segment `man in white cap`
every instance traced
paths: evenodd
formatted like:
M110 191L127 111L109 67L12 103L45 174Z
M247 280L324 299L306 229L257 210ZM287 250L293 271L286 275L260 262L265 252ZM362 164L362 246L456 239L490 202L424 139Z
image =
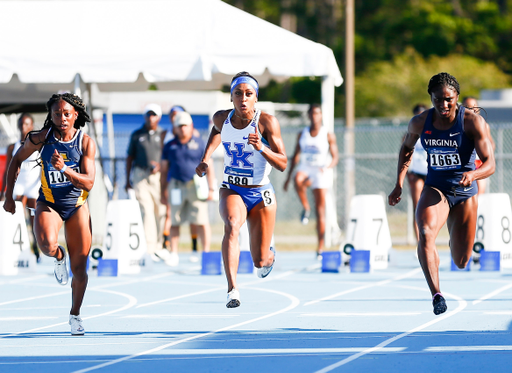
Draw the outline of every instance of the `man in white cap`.
M160 163L164 131L158 126L162 115L161 107L156 104L150 104L145 107L143 114L145 121L142 127L132 133L128 147L126 165L126 190L133 189L135 193L136 198L140 203L146 238L148 252L154 261L160 260L155 253L162 248L163 236L163 225L165 217L165 206L160 203Z
M166 264L175 266L179 264L178 251L180 225L187 222L196 226L199 239L205 252L209 251L211 234L208 215L208 205L206 201L213 199L214 187L214 176L213 167L208 168L206 179L196 177L195 167L201 160L205 145L201 137L194 134L194 128L191 115L183 111L177 113L173 121L176 137L164 145L161 167L162 175L168 175L161 178L161 189L162 203L168 202L171 207L171 218L172 222L170 234L170 241L171 253L170 258L166 259Z

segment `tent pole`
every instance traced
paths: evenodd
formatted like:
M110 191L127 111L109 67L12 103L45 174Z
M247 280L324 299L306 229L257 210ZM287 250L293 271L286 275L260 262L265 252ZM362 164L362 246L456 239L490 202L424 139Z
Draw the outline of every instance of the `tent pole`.
M344 171L345 195L345 231L348 226L349 220L351 200L356 193L355 186L355 160L354 156L355 148L355 136L354 132L355 118L355 89L354 78L355 74L354 43L354 0L346 0L346 22L345 51L345 66L346 64L345 79L346 107L346 128L344 142L344 156L345 160Z
M329 76L323 76L321 90L322 104L321 102L322 110L323 126L330 132L334 133L334 117L335 95L335 91L334 78ZM326 208L325 215L326 213L325 226L325 247L328 248L335 244L333 237L333 232L339 232L339 229L337 220L336 193L332 192L336 190L336 169L333 169L333 186L327 191L326 200Z

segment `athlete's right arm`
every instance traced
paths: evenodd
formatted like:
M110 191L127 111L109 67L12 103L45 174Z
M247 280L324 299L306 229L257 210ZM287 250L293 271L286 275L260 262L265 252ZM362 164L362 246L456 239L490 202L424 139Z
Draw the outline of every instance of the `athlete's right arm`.
M10 144L7 149L6 157L6 161L5 165L6 165L2 179L3 179L1 191L0 189L0 200L3 200L6 188L7 172L7 168L9 165L12 158L12 155L15 144Z
M40 150L45 137L46 133L38 132L40 133L33 134L25 141L12 158L8 166L6 180L5 179L6 186L5 197L4 210L13 214L15 213L15 203L13 197L13 189L20 170L21 164L36 151Z
M303 132L299 132L297 139L296 146L294 150L294 153L291 158L291 162L286 180L283 187L284 191L287 191L289 182L293 173L295 166L299 163L300 159L300 150L301 152L300 145L300 140L302 133Z
M400 202L404 180L414 151L414 147L422 132L426 116L426 112L425 112L412 118L408 126L408 131L400 148L397 171L397 179L395 187L388 197L388 201L389 205L394 206Z
M229 114L230 110L221 110L214 114L213 119L213 125L200 162L196 168L197 175L201 177L205 175L207 171L209 162L212 154L216 150L219 145L221 141L221 136L220 134L222 130L223 124Z

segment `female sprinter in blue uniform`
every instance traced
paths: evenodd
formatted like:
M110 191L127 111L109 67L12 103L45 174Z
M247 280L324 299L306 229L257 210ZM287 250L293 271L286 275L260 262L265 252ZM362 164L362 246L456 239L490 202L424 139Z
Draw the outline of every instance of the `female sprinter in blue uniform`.
M448 73L439 73L431 78L428 87L433 108L413 117L409 123L408 130L399 154L396 186L389 196L388 201L392 207L401 200L402 187L417 139L421 137L421 142L428 155L428 173L416 211L416 219L419 231L418 257L433 298L433 312L437 315L446 311L447 306L440 289L439 278L439 258L435 243L439 231L446 221L449 230L451 255L455 264L460 268L464 268L470 259L475 235L477 215L477 195L478 189L476 181L488 177L494 173L495 163L492 147L485 121L481 116L457 104L460 92L459 82ZM475 149L483 163L481 167L475 171Z
M41 173L41 187L35 213L35 234L39 248L46 256L55 257L55 277L62 286L68 283L68 273L64 249L58 243L58 232L65 221L65 234L71 268L73 274L72 285L72 305L69 318L72 335L84 335L84 330L80 316L80 310L88 280L86 269L87 259L91 245L92 236L89 210L86 200L94 182L95 172L94 162L96 147L92 139L80 130L90 119L83 102L78 96L69 93L53 95L46 105L49 112L41 131L29 133L28 139L13 157L8 170L6 197L4 208L7 212L15 213L15 204L12 194L16 178L22 162L36 151L40 151Z
M222 246L223 259L228 285L227 308L234 308L240 306L240 297L236 282L240 251L238 242L239 230L247 219L249 230L251 255L259 277L266 277L272 269L275 259L275 250L271 245L276 216L276 203L274 190L268 177L272 167L282 172L286 169L287 158L279 124L276 118L255 108L259 87L256 79L246 72L240 72L231 81L231 99L234 105L234 109L218 111L213 118L213 125L202 160L196 169L197 175L202 176L206 173L211 155L221 142L224 149L224 171L223 182L220 189L220 213L225 225Z

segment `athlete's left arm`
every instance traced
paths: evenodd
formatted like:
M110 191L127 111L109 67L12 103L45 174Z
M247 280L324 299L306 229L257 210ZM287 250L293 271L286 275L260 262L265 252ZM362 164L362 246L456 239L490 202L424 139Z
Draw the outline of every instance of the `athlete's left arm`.
M264 158L268 161L271 166L282 172L287 168L287 158L283 140L282 140L279 123L275 117L266 113L262 113L259 122L258 127L263 138L265 138L269 144L270 148L264 146L258 134L255 133L249 134L248 143L254 147L258 151L263 150L261 153Z
M329 149L332 159L332 160L328 168L334 168L338 162L339 159L338 150L336 139L336 137L334 133L328 133L328 137Z
M481 116L471 113L472 115L467 116L464 123L465 128L469 135L474 141L476 152L483 164L476 170L464 173L459 183L461 186L469 186L475 180L484 179L492 175L495 171L495 161L493 148L486 122Z
M80 168L80 174L68 167L64 172L64 174L73 185L78 188L89 192L92 188L94 184L95 174L95 157L96 147L94 142L88 135L84 134L83 139L83 153ZM60 158L54 164L52 156L52 165L59 170L64 166L64 162L61 156L59 155Z

